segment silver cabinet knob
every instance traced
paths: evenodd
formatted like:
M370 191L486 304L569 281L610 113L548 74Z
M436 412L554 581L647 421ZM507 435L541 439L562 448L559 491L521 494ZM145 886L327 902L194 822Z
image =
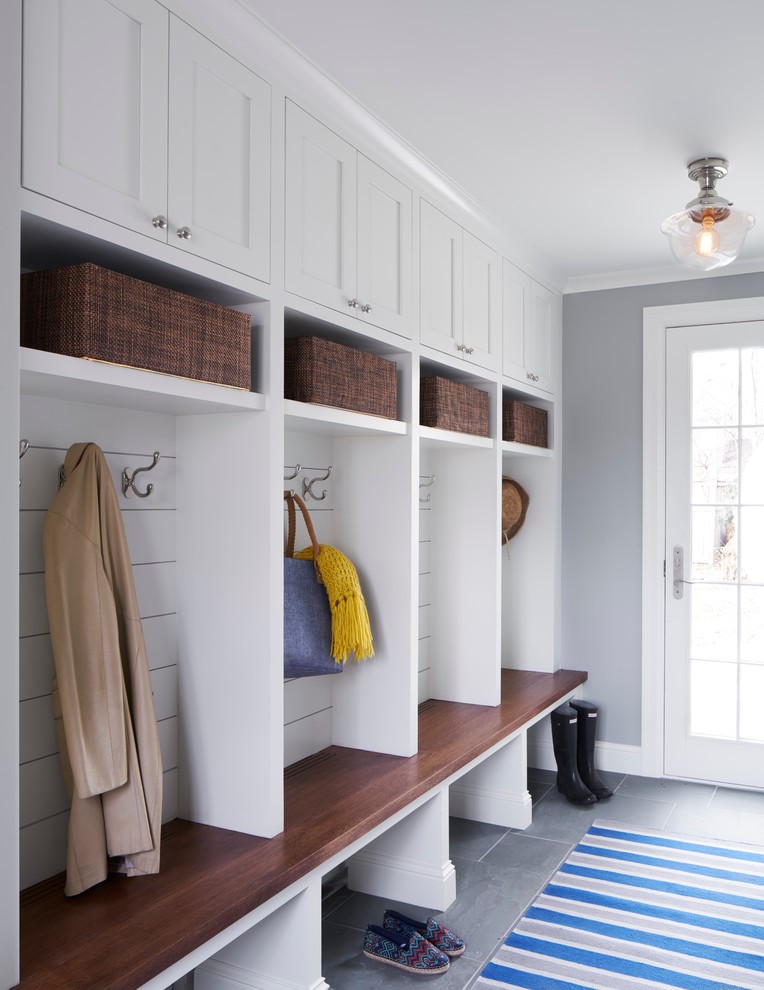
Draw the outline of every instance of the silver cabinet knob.
M348 302L348 307L356 309L359 307L359 303L357 299L353 298L351 298Z
M456 344L456 349L461 352L464 352L466 348L466 345L462 344Z
M470 355L474 352L474 348L472 347L465 347L465 350L468 355Z
M190 240L192 237L192 231L186 226L181 226L177 231L177 236L181 239L186 240Z
M539 376L530 372L526 373L528 381L529 380L535 382L539 381Z
M361 308L362 313L368 314L372 312L372 308L370 304L364 304Z
M151 222L154 228L165 230L168 226L168 222L166 217L160 214L153 217Z

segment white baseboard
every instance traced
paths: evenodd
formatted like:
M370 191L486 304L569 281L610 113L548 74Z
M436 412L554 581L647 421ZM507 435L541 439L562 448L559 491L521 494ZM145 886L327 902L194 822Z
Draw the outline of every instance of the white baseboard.
M641 747L605 742L595 744L595 766L600 770L639 776L642 775L642 756ZM528 767L547 770L557 770L551 741L533 740L529 737L528 742Z

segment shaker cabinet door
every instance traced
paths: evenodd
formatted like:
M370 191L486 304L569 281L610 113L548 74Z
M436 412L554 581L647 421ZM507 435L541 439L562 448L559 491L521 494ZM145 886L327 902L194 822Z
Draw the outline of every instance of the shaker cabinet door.
M526 351L527 370L533 375L533 384L547 391L553 391L553 372L552 355L553 351L552 324L553 313L552 306L553 294L543 286L533 280L531 288L531 308L530 329Z
M421 206L421 271L420 300L421 342L455 357L460 357L462 349L462 227L422 199Z
M22 183L28 188L134 230L164 240L167 234L160 224L167 207L167 71L168 11L153 0L24 0L24 129Z
M357 169L358 192L357 197L358 220L357 241L357 292L359 318L407 337L411 337L412 277L412 192L407 186L359 153Z
M465 230L463 234L463 332L464 356L469 361L489 370L497 370L501 338L501 292L499 258L494 250Z
M526 334L530 324L531 290L531 278L504 259L502 268L503 288L502 311L503 332L502 367L503 375L522 382L526 380Z
M505 259L503 265L503 295L502 318L503 329L502 366L503 375L520 383L550 392L554 391L552 355L553 351L552 306L553 294Z
M168 238L175 246L265 281L270 277L270 168L271 86L246 67L184 23L173 17L170 30Z
M287 100L286 129L285 286L287 290L339 310L349 311L356 302L356 149L308 114Z

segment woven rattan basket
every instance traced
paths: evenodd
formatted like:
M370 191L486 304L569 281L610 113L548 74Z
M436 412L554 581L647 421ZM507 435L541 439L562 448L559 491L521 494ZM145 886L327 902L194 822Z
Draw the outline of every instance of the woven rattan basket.
M529 496L523 487L518 482L506 477L502 477L502 509L501 542L504 546L521 528L525 519L529 503Z
M548 447L548 414L546 410L516 400L505 398L503 405L503 440L516 442L543 447Z
M373 354L316 336L290 337L285 342L285 365L284 394L286 398L304 402L332 406L392 419L397 418L397 368L396 363Z
M102 268L89 263L21 275L21 344L28 347L214 383L249 389L251 385L251 319L249 315Z
M433 427L485 437L489 436L489 396L485 391L437 376L427 376L420 379L420 423L425 426Z

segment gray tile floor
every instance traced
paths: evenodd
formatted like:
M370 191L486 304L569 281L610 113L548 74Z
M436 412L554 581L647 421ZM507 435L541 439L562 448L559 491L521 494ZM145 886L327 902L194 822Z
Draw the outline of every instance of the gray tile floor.
M457 900L440 918L466 941L467 949L443 976L434 977L440 990L466 990L525 909L596 817L686 834L764 844L764 794L731 790L707 785L602 773L601 777L615 792L612 798L587 807L573 806L556 792L554 772L530 770L529 787L534 803L532 825L524 832L457 819L451 819L451 858L457 873ZM412 986L421 978L365 958L361 950L366 923L380 924L384 908L390 906L416 918L431 913L419 906L392 902L350 891L342 885L324 901L323 950L323 976L333 990L382 990Z

